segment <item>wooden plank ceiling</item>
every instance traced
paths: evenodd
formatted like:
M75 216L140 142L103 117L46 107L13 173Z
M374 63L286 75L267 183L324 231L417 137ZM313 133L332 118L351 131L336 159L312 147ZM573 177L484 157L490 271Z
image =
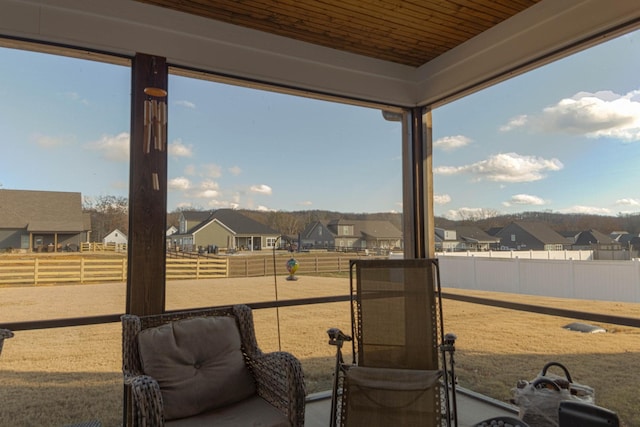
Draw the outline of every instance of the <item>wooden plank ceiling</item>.
M415 67L420 66L542 0L309 0L135 0L142 2L286 37L351 53Z

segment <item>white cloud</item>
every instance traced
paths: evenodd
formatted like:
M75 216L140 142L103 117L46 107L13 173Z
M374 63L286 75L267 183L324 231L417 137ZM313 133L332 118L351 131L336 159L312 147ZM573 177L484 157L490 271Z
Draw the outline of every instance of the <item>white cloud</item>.
M207 180L200 183L199 187L204 190L218 190L219 188L219 184L216 182L209 180Z
M521 123L521 125L526 125L531 129L575 135L582 135L592 138L614 138L627 142L640 141L640 89L621 95L611 91L587 92L580 92L569 98L562 99L556 104L545 108L541 113ZM500 129L512 129L515 125L507 125Z
M625 198L617 200L616 200L615 204L617 205L628 206L640 206L640 200L631 198Z
M511 119L507 124L500 127L499 130L503 132L511 131L512 130L516 128L522 127L526 125L528 121L528 117L525 115L520 115Z
M272 194L272 188L266 185L262 184L260 185L255 185L250 187L250 191L253 193L256 193L270 195Z
M31 140L36 143L39 147L44 148L54 148L60 146L66 145L70 139L74 139L69 137L57 137L40 134L35 134L31 135Z
M572 213L581 214L602 215L612 215L611 209L588 206L576 205L571 207L559 210L560 213Z
M211 199L212 198L217 198L220 194L217 190L213 189L203 189L203 190L195 194L194 193L194 197Z
M238 166L232 166L234 167L230 167L228 170L233 176L237 176L241 174L242 173L242 169Z
M196 105L192 102L184 100L179 100L175 102L175 106L176 105L184 107L191 109L195 109L196 107Z
M547 201L539 197L533 195L523 194L517 194L513 195L509 201L503 202L503 205L508 207L514 205L531 205L538 206L547 204Z
M557 171L565 167L557 158L547 159L540 157L521 155L514 153L502 153L491 156L487 159L469 165L457 166L442 166L434 168L434 173L442 175L453 175L465 173L474 175L474 180L480 181L485 179L490 181L501 182L528 182L542 180L545 176L544 172L551 171Z
M275 209L270 208L260 205L256 208L258 211L269 212L275 212Z
M311 206L313 203L310 201L303 201L296 203L301 206Z
M439 148L445 151L450 151L467 146L473 141L469 138L462 135L457 135L453 136L448 136L434 140L433 144L435 148Z
M448 203L452 201L450 195L446 194L434 194L434 203L439 205L443 205Z
M183 143L181 139L177 139L168 145L168 151L169 155L177 157L192 157L193 153L193 146L188 144L188 146Z
M191 183L189 179L184 177L179 177L171 179L168 182L168 189L171 190L187 190L191 188Z
M129 142L130 140L128 132L123 132L117 135L104 135L98 140L87 144L86 147L101 153L104 159L112 161L125 162L129 160Z

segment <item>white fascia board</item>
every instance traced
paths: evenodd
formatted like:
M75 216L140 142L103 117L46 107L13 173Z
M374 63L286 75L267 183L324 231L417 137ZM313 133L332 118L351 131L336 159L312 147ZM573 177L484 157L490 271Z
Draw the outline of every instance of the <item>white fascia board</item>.
M640 18L640 3L636 0L544 0L417 69L416 81L418 97L415 101L419 105L448 102L477 90L552 61L560 57L606 40L605 33L615 36L631 29L623 26L637 26Z
M415 95L413 81L415 68L369 58L211 20L129 0L0 0L0 35L58 44L132 57L136 52L166 57L169 64L292 88L391 105L412 106Z

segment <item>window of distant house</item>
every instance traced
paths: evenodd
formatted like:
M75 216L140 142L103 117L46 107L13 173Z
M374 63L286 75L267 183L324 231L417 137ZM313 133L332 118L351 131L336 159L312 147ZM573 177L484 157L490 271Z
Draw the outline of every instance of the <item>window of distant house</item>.
M277 238L271 237L267 237L266 240L266 247L273 248L275 245Z
M511 234L511 241L514 242L516 241L516 236L515 234Z
M353 233L353 226L346 225L341 227L341 234L344 235L352 235Z
M321 236L322 236L322 228L318 228L318 235Z

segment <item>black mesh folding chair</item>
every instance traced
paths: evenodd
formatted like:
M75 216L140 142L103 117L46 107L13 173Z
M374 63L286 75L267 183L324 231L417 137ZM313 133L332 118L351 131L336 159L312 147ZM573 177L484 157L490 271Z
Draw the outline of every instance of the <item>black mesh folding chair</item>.
M618 417L616 413L607 409L592 404L568 400L566 401L561 401L559 405L559 427L617 427L620 425Z
M351 336L335 328L329 329L329 343L336 346L336 361L331 410L331 426L446 426L457 425L453 364L455 336L451 334L444 335L438 262L434 259L395 260L353 260L350 264L352 323ZM353 354L352 363L344 363L341 346L346 342L351 342Z

